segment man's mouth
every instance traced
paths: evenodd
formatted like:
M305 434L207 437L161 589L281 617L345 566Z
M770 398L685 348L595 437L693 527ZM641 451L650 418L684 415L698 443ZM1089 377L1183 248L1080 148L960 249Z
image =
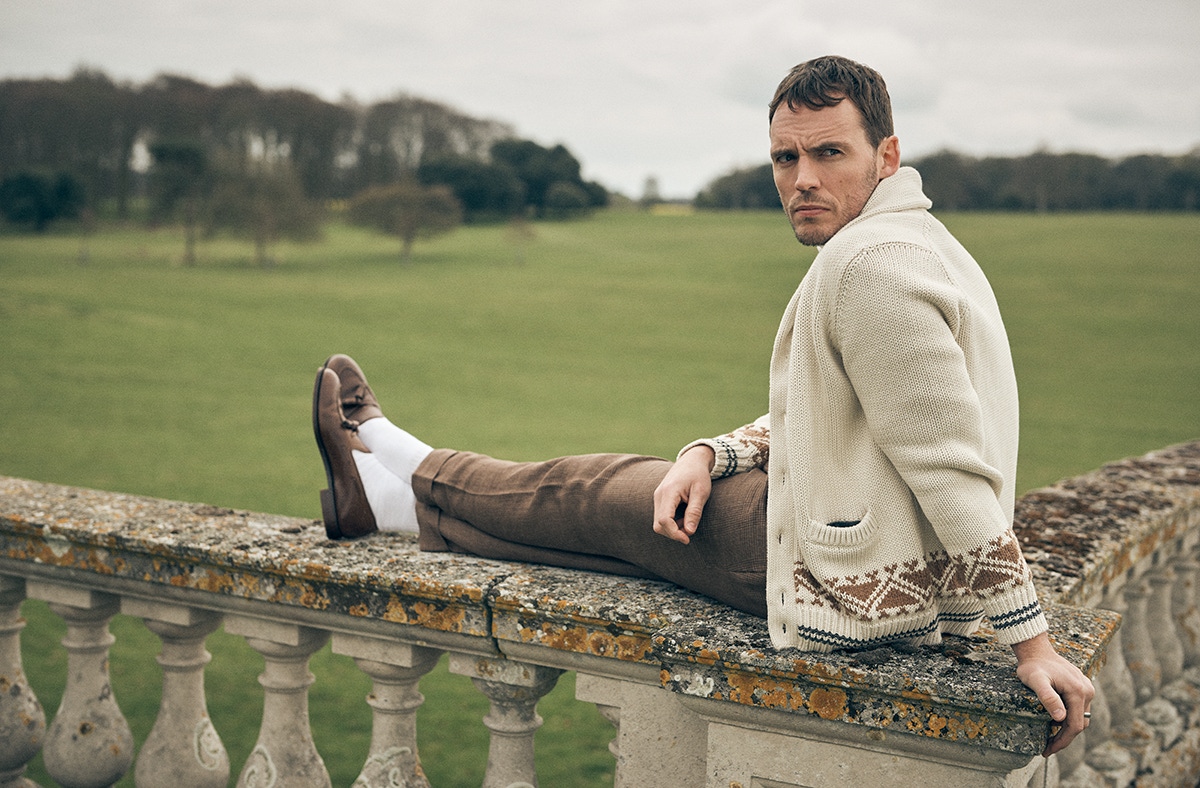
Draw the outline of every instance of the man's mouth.
M830 210L827 206L811 203L802 203L792 207L791 212L793 216L804 218L812 218L820 215Z

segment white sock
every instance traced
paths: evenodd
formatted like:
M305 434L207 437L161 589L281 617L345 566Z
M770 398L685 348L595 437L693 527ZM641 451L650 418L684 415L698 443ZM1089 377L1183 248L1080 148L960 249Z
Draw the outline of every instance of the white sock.
M411 485L411 477L423 460L433 451L431 447L392 423L385 417L377 417L362 423L358 429L358 436L382 465L403 481Z
M353 450L352 454L364 487L368 503L375 517L377 527L382 531L397 531L415 533L419 531L416 512L416 500L411 485L390 472L373 454Z

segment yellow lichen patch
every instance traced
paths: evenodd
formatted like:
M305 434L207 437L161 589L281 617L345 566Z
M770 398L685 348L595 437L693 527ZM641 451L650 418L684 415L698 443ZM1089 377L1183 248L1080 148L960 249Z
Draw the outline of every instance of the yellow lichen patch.
M730 688L729 700L741 704L794 711L805 707L805 697L793 684L786 684L770 678L737 672L726 672L726 679Z
M976 740L988 734L988 725L986 717L977 720L967 716L946 716L930 713L922 720L921 715L914 714L908 718L906 725L910 731L932 738L937 738L952 741L967 739Z
M409 623L409 618L408 611L401 600L395 596L391 596L382 617L384 620L396 623Z
M652 646L649 637L630 635L614 635L602 629L593 629L582 625L560 628L544 622L538 627L522 627L517 632L523 642L535 642L554 649L577 653L585 653L627 661L641 661Z
M410 607L412 612L411 623L435 630L456 632L461 631L465 615L464 610L458 606L453 607L439 608L431 604L423 602L417 602Z
M650 640L643 636L621 635L614 639L616 647L616 655L618 659L629 661L640 661L644 659L646 654L651 648Z
M977 720L965 716L949 718L946 728L949 739L958 740L965 738L973 740L978 739L986 735L988 731L987 720L984 718Z
M69 566L73 565L75 559L72 551L69 547L65 549L60 548L60 552L46 542L44 542L39 545L35 560L40 563L57 566Z
M369 609L367 605L363 604L358 604L350 607L347 611L349 615L357 617L365 617L369 616Z
M412 594L427 597L450 599L461 599L473 602L480 602L483 598L483 591L479 588L464 588L456 586L447 586L435 580L423 577L415 577L400 586Z
M830 720L846 718L848 712L848 696L843 690L835 688L816 688L810 693L806 706L808 710L822 719Z
M325 595L318 592L311 586L306 585L301 587L302 592L299 597L299 601L302 606L312 609L323 610L328 608L330 603L329 598Z
M327 580L330 576L330 569L328 565L313 563L310 562L302 566L298 573L302 577L319 580Z
M227 574L211 570L207 570L199 578L194 581L193 587L216 593L227 592L232 592L236 589L236 585L232 578Z
M924 735L935 738L943 738L943 732L949 724L948 718L935 714L931 714L928 718Z

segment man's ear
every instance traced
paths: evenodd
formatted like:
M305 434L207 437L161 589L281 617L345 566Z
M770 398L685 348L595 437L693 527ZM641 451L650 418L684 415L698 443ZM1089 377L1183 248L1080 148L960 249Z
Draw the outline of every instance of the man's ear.
M900 152L898 136L893 135L884 139L880 144L877 150L877 164L879 171L879 176L881 180L895 174L900 166Z

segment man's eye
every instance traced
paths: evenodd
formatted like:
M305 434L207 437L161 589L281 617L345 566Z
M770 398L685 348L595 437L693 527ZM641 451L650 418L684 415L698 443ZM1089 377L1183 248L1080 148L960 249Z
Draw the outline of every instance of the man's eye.
M777 163L785 163L790 162L796 159L796 156L792 153L787 152L783 153L775 154L774 161Z
M827 158L831 157L835 157L841 155L842 151L840 149L832 148L825 148L820 151L820 155Z

